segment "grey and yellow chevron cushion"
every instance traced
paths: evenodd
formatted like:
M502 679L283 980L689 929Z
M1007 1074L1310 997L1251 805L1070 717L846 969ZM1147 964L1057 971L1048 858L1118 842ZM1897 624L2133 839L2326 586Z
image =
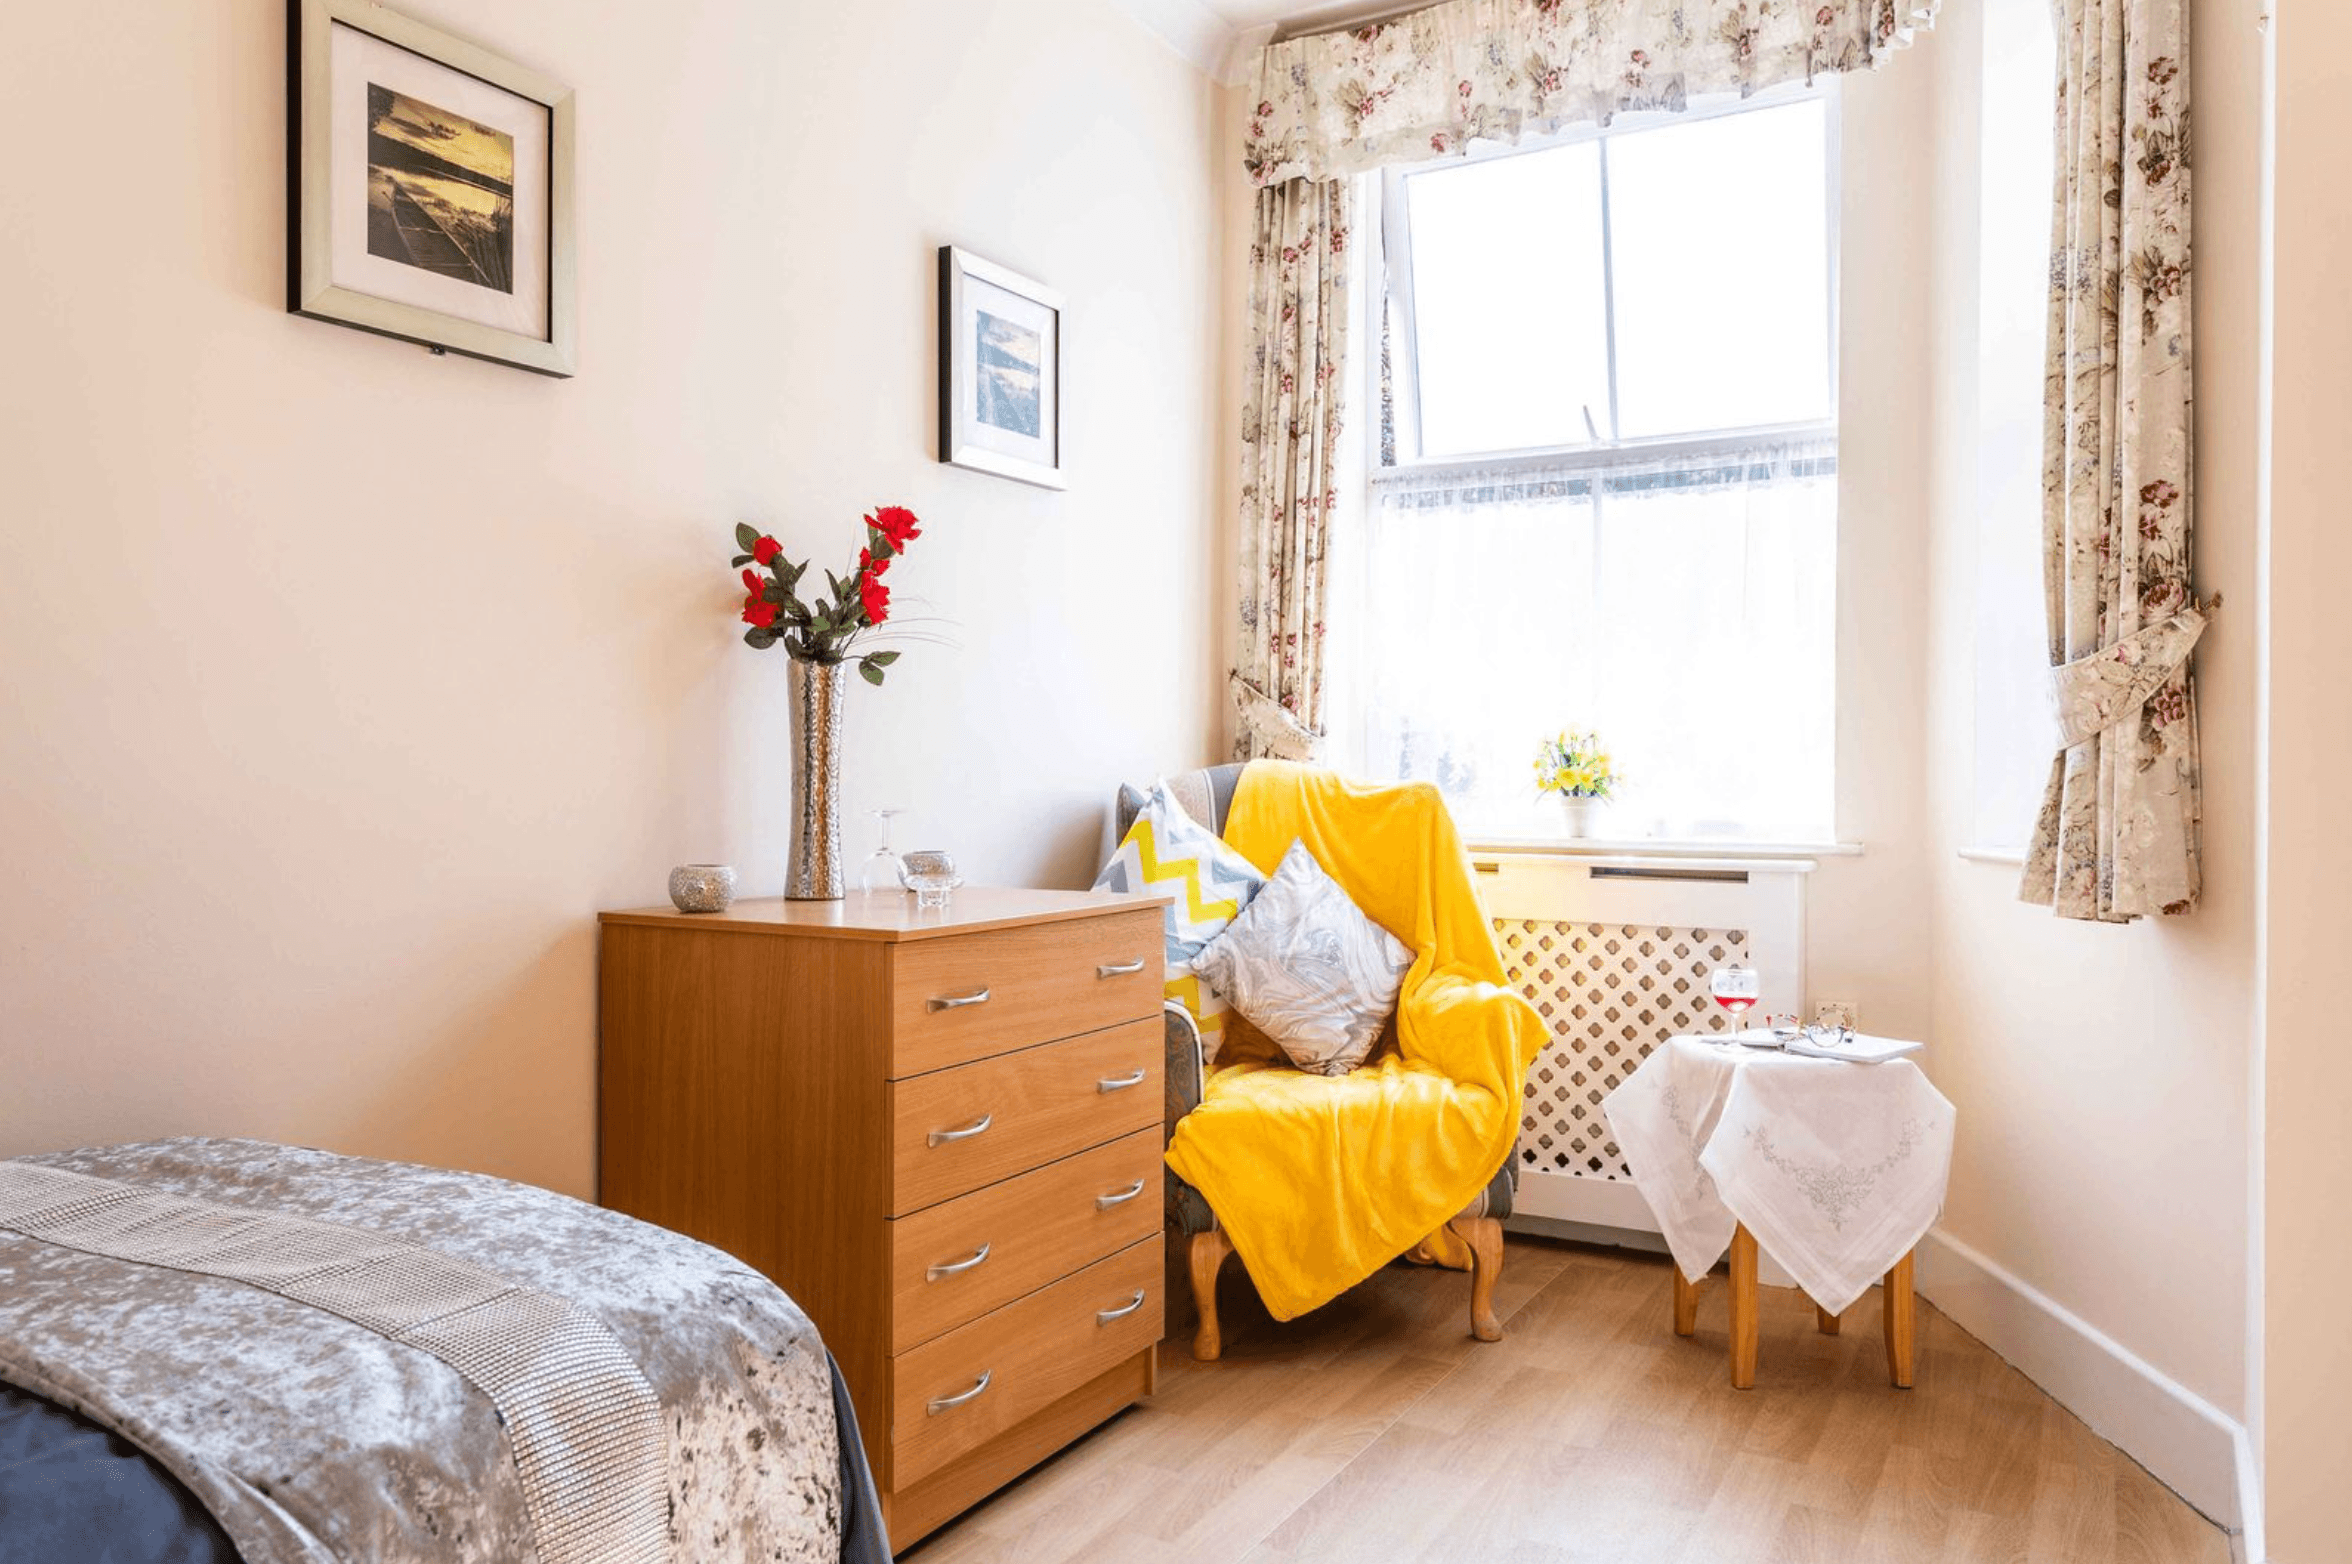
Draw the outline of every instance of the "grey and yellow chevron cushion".
M1094 889L1126 893L1158 893L1169 898L1164 904L1165 996L1183 1004L1201 1024L1210 1057L1215 1058L1228 1004L1195 973L1198 956L1242 913L1266 883L1266 876L1187 812L1164 781L1154 787L1128 825L1119 844L1094 883Z

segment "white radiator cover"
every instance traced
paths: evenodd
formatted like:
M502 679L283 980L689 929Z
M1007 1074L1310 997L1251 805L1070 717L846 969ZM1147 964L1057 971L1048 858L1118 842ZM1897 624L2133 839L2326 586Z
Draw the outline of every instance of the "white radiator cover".
M1607 1129L1599 1104L1661 1042L1677 1033L1724 1030L1727 1017L1712 1001L1707 980L1715 967L1737 960L1756 967L1764 986L1757 1013L1805 1009L1804 885L1815 863L1805 858L1737 861L1473 853L1477 883L1510 979L1547 1021L1551 1037L1529 1071L1516 1150L1521 1178L1512 1221L1538 1227L1563 1223L1655 1234L1656 1225Z

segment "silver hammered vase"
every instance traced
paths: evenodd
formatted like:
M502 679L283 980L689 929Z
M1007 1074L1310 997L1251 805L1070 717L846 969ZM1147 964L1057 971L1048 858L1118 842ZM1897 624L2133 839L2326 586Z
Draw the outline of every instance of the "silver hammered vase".
M844 895L839 796L839 745L847 663L819 664L792 658L789 662L792 709L792 825L785 897L796 900L839 900Z

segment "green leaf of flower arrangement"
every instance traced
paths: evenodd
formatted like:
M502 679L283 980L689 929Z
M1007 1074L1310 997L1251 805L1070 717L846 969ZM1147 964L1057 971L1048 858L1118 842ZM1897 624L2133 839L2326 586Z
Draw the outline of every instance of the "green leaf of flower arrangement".
M747 523L737 523L734 529L734 535L739 548L747 554L755 549L761 534Z
M877 665L874 656L860 660L859 670L862 677L870 684L880 687L884 682L884 673L882 668Z

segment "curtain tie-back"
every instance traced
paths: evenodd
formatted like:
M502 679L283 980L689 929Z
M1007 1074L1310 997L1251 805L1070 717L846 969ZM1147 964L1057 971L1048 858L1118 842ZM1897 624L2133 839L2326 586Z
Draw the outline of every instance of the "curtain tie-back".
M2070 749L2123 722L2131 719L2184 663L2208 623L2206 611L2192 606L2097 651L2050 670L2048 689L2059 730L2059 749Z
M1310 729L1262 689L1235 672L1229 676L1230 689L1245 736L1251 741L1250 753L1255 757L1311 763L1317 759L1323 736Z

